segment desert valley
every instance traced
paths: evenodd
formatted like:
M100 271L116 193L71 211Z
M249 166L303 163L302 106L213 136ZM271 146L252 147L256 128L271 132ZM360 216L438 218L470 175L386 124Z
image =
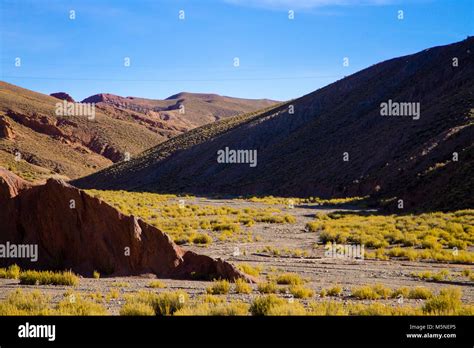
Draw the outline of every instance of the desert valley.
M96 94L81 101L91 105L89 111L71 116L63 111L75 100L65 91L48 96L3 81L0 85L0 246L37 246L37 257L0 257L0 315L474 315L474 183L473 179L474 63L474 37L462 41L381 62L301 97L288 101L241 99L212 94L180 93L163 100Z

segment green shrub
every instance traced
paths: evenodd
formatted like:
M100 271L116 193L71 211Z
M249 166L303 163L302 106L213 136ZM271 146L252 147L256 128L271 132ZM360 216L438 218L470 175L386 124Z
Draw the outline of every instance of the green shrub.
M318 221L310 221L312 222L308 222L305 227L309 232L317 232L321 227L321 223Z
M244 294L248 294L252 292L252 288L245 280L241 279L237 279L235 282L235 292L237 293Z
M189 296L186 292L182 291L169 292L165 292L158 294L151 292L139 291L138 293L130 294L126 296L126 304L142 304L149 305L154 311L155 315L163 316L167 316L171 315L180 309L184 307L189 300Z
M199 297L199 301L202 303L216 304L224 302L224 298L220 296L217 296L208 294L204 294L200 296Z
M144 303L125 303L120 310L120 315L123 316L154 316L155 312L153 308L150 304Z
M445 289L442 289L438 295L434 296L427 300L423 307L423 311L428 314L439 315L455 315L461 310L462 306L461 298L462 294L460 289L456 288L449 288Z
M60 272L42 271L29 271L22 271L19 278L20 280L20 284L27 285L61 285L74 286L78 284L79 280L76 275L69 271Z
M20 289L16 289L8 294L5 300L0 302L0 316L36 315L49 315L53 314L49 306L50 297L45 295L38 291L26 292Z
M290 302L285 302L285 303L278 305L277 305L270 307L266 315L269 316L303 316L307 314L305 309L303 305L301 303L297 302L289 303Z
M327 316L325 315L332 316L348 315L347 308L341 302L331 301L326 301L322 302L309 302L309 308L308 315Z
M174 314L178 310L184 307L185 303L187 303L189 299L189 295L185 292L181 291L177 291L173 292L166 292L159 294L152 304L156 314L157 315L165 316Z
M352 296L358 299L368 299L372 300L379 299L381 296L370 286L364 286L360 287L357 287L352 289Z
M217 294L228 294L230 290L230 283L226 280L215 280L211 286L206 289L207 293L210 294L216 295Z
M104 306L96 302L83 299L80 295L76 295L74 301L71 301L71 297L65 299L59 302L56 309L58 315L86 316L101 316L109 314Z
M393 291L391 295L392 298L396 298L400 297L407 298L409 297L410 289L406 287L400 287Z
M300 298L300 299L304 298L308 298L314 296L314 292L312 289L306 288L300 285L293 285L289 287L289 292L296 298Z
M277 289L277 287L275 283L273 282L261 282L263 283L259 283L257 288L259 292L267 294L276 293Z
M327 296L340 296L342 293L342 287L338 285L336 285L330 288L326 291Z
M253 302L250 307L250 311L252 315L256 316L271 315L269 316L282 315L305 315L306 312L303 306L299 302L290 303L287 301L272 294L270 295L257 297Z
M381 284L374 284L372 288L380 297L384 299L388 299L391 295L392 294L392 290L389 288L388 288Z
M245 316L249 314L249 305L245 303L237 301L233 301L229 303L220 303L216 304L204 303L197 304L193 306L185 307L179 310L174 314L177 316Z
M166 286L167 285L163 282L159 280L153 280L152 282L151 280L147 286L147 287L152 288L165 288Z
M249 275L257 277L259 276L262 270L262 267L260 266L253 266L244 263L242 264L237 265L237 268L241 271Z
M212 237L211 237L207 234L196 234L198 235L194 235L191 239L191 242L195 244L211 244L212 242Z
M14 264L15 265L11 265L7 268L0 268L0 278L15 279L19 279L20 273L20 268L18 265Z
M412 289L411 288L407 298L412 299L427 299L433 296L432 291L425 287L416 287Z
M292 273L286 273L278 276L276 279L277 284L292 285L299 285L303 284L303 280L298 274Z
M359 299L369 299L373 300L382 298L386 299L390 297L392 293L391 289L388 288L381 284L375 284L371 286L364 286L352 289L352 296Z

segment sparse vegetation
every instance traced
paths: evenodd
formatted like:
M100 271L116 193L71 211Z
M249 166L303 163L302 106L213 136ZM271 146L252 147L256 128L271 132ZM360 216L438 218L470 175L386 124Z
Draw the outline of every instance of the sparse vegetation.
M249 305L243 302L237 301L232 301L229 303L201 303L186 307L179 310L174 314L177 316L193 316L197 315L206 316L245 316L249 314Z
M376 252L366 251L366 257L379 259L394 258L404 258L412 261L419 260L433 260L441 262L474 263L474 253L466 249L474 244L474 210L461 210L456 212L446 213L438 212L434 213L413 215L376 215L335 212L323 215L317 215L315 220L306 225L307 230L314 232L320 232L320 241L323 245L329 242L341 244L358 244L363 245L367 248L376 250Z
M235 282L235 292L237 293L244 294L248 294L252 292L252 287L247 282L242 279L237 279Z
M421 272L417 273L412 273L411 276L423 280L440 282L443 281L451 280L451 276L449 270L444 269L436 273L432 273L428 271Z
M30 270L26 271L22 271L19 276L20 284L27 285L61 285L74 286L78 284L79 280L76 275L69 271L60 272L44 271L35 271Z
M212 243L212 237L211 237L207 234L201 233L199 234L193 235L190 239L192 243L196 244L200 244L204 245Z
M191 243L201 245L209 245L216 239L222 241L252 241L256 240L248 229L256 223L273 223L290 224L296 221L294 217L288 214L284 214L277 208L249 208L239 209L223 206L219 206L184 204L179 203L180 197L168 194L164 195L151 193L141 193L121 191L109 191L89 190L88 193L107 202L125 214L137 216L171 236L177 244L184 244ZM195 197L187 196L181 199L189 200Z
M207 293L210 294L214 295L221 294L228 294L230 290L230 283L226 280L215 280L212 285L206 289Z
M409 299L427 299L432 297L433 296L432 292L428 288L422 287L417 287L410 289L408 296Z
M376 300L381 298L386 299L390 297L392 293L392 290L388 288L381 284L374 284L376 285L357 287L352 289L352 296L358 299Z
M49 304L51 300L50 297L43 294L37 290L29 292L26 292L20 289L16 289L8 294L7 297L4 301L0 301L0 315L10 316L19 315L53 315L53 311L50 307Z
M253 276L258 277L262 271L262 266L252 266L248 264L244 263L237 265L237 268L241 271L249 275Z
M307 315L304 306L300 303L295 301L291 303L286 300L271 294L272 295L260 296L255 299L250 307L250 311L252 315L257 316L284 316Z
M139 303L125 303L120 310L120 315L123 316L154 316L155 312L153 308L150 304L138 302Z
M278 276L277 276L276 280L277 284L286 285L300 285L304 283L304 281L301 277L301 276L295 273L286 273Z
M269 246L265 246L264 248L258 251L258 252L270 254L270 255L278 257L307 257L309 256L309 252L307 250L297 249L284 248L280 248Z
M446 289L442 289L438 295L434 296L427 300L423 307L423 311L428 314L435 315L454 315L459 314L462 308L462 304L461 299L462 294L460 290L456 288L448 288ZM471 310L473 308L471 305Z
M51 297L43 294L37 290L26 292L20 289L10 292L4 301L0 301L0 315L26 315L30 316L39 315L89 315L107 315L108 313L105 307L93 301L89 301L82 298L81 294L73 294L74 296L69 295L54 306Z
M173 315L178 310L184 307L187 302L189 302L189 296L185 291L165 292L158 294L151 292L139 291L141 292L126 295L126 307L121 314L126 315L133 315L133 313L145 313L136 315L145 315L150 312L147 306L153 309L155 315L164 316ZM135 305L137 309L133 309Z
M83 298L80 294L76 294L73 301L71 301L71 297L66 298L59 302L56 309L56 314L59 315L87 316L103 315L107 315L108 313L106 309L103 305L98 303L94 301L90 301Z
M13 265L11 265L7 268L0 268L0 278L15 279L19 279L20 273L21 272L20 267L15 264Z
M327 296L340 296L342 293L342 287L338 285L336 285L328 289L327 290L326 292Z
M294 297L295 298L302 299L312 297L314 296L314 292L312 289L299 285L293 285L289 287L289 291Z
M247 200L251 202L262 203L272 205L289 205L291 201L293 205L309 204L328 205L341 205L349 203L357 203L367 198L365 197L356 197L342 198L326 199L322 199L318 197L298 198L288 198L269 196L263 197L252 197Z
M276 283L272 282L262 282L258 284L258 288L257 288L260 293L269 294L276 293L277 291L277 287Z
M152 282L151 280L147 286L147 287L154 288L165 288L166 286L167 285L163 282L159 280L153 280Z

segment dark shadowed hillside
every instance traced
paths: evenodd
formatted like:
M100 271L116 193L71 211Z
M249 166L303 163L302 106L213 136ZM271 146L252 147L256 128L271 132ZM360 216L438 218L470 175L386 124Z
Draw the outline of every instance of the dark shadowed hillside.
M138 158L126 163L121 163L74 182L78 187L206 194L270 195L339 197L371 195L387 198L396 197L405 199L405 207L435 207L439 209L473 206L473 182L472 184L474 99L474 37L458 43L427 49L416 54L393 59L377 64L298 99L258 113L225 120L193 130L147 151ZM258 150L258 162L255 167L245 164L217 163L217 152L226 148L238 150ZM409 103L419 103L420 114L405 116L381 116L381 103ZM453 58L458 59L458 66L453 66Z

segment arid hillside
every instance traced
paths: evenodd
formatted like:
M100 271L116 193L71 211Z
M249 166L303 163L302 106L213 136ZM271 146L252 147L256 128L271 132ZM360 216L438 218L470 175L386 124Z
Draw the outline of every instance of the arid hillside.
M474 37L446 46L434 47L412 55L396 58L377 64L298 99L253 113L220 121L198 128L160 144L127 163L120 163L87 177L74 181L74 185L85 188L114 189L160 192L187 192L197 194L272 195L300 197L316 196L320 197L371 196L382 198L391 206L397 206L402 198L404 208L457 209L474 205L472 173L473 164L474 70ZM232 163L232 157L225 164L218 160L218 153L226 150L248 150L249 154L256 151L255 163Z
M56 176L74 179L94 172L112 164L134 156L147 149L195 127L223 118L274 104L272 101L239 99L214 95L189 94L183 93L165 100L151 100L102 94L87 98L82 103L95 103L95 117L73 115L56 115L57 104L63 102L73 102L72 98L64 92L48 96L0 81L0 164L29 180L33 181L52 176Z
M174 127L175 130L182 132L212 122L228 117L270 106L275 104L275 101L264 99L257 100L235 98L211 94L187 93L183 92L172 96L164 100L150 99L131 97L125 97L109 94L100 94L94 95L83 100L84 103L95 103L103 109L105 113L117 118L133 120L150 128L155 129L160 126Z

